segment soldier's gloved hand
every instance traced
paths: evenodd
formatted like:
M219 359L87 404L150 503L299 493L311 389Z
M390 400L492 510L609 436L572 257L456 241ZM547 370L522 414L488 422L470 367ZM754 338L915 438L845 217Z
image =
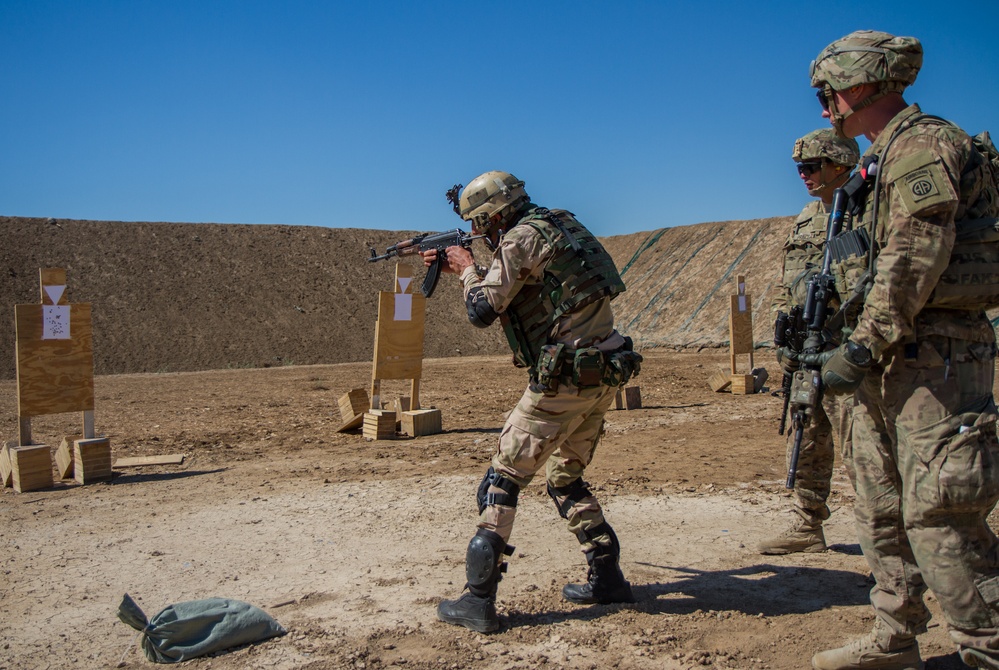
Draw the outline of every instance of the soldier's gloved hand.
M848 340L842 345L834 350L813 354L803 354L798 357L801 363L813 367L821 367L821 377L826 392L832 395L841 395L853 393L858 389L872 364L871 352L864 346Z
M793 375L800 366L796 352L785 346L778 348L776 353L777 361L785 375Z

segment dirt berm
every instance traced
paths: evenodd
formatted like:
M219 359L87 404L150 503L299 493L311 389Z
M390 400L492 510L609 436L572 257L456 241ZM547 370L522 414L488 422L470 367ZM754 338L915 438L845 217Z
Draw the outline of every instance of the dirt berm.
M0 216L0 267L4 277L0 306L0 379L15 377L13 305L40 302L38 268L61 267L67 269L69 302L92 304L96 374L167 372L349 362L371 360L378 293L393 286L394 263L368 263L370 246L381 250L413 232L294 226L87 221ZM791 219L785 217L760 220L701 224L602 238L622 273L629 290L614 302L618 323L642 347L711 347L727 345L729 297L735 290L734 276L745 274L752 299L756 342L769 342L773 335L767 310L779 268L779 248ZM428 358L502 353L507 348L500 328L477 330L467 323L455 278L445 276L428 306L425 354ZM424 275L417 258L409 257L418 278ZM485 261L489 253L483 246L475 252Z

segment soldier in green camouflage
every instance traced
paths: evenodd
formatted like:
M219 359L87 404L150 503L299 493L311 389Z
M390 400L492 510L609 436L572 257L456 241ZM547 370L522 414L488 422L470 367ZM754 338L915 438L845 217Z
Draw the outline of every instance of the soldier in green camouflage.
M996 350L995 332L985 313L970 300L963 308L941 309L933 296L941 277L951 260L957 226L967 220L996 215L996 180L966 132L905 102L902 93L915 79L923 59L918 39L860 30L830 44L811 65L811 82L833 127L844 137L866 136L872 143L861 162L877 157L874 181L853 227L865 227L874 245L867 266L871 278L863 303L842 346L801 362L821 366L826 393L855 394L853 449L856 523L861 546L876 581L870 597L877 618L873 632L844 646L815 654L812 667L822 670L850 668L923 668L916 636L925 630L930 615L922 600L927 587L936 595L962 660L973 667L999 668L999 542L985 520L999 498L999 445L993 387Z
M443 270L460 276L469 322L481 328L500 320L514 354L514 364L528 369L531 382L504 424L492 462L478 489L479 529L468 545L466 556L467 592L456 600L443 600L437 609L440 620L481 632L493 632L500 627L495 608L497 585L506 567L503 556L512 554L511 538L519 491L545 466L548 491L557 510L579 542L589 567L586 583L565 585L562 595L571 602L585 604L633 601L632 591L619 566L620 545L599 504L582 478L603 431L604 416L619 387L638 371L642 356L632 351L631 340L616 332L610 301L625 288L611 258L596 238L567 211L540 208L531 202L522 182L509 173L493 171L477 177L455 197L458 187L448 193L456 211L494 249L490 267L477 267L469 251L459 246L448 247ZM428 267L438 257L434 250L422 254Z
M817 199L808 204L797 217L784 245L781 281L771 311L789 313L793 306L803 306L808 278L822 267L830 208L834 191L844 185L860 157L859 146L853 138L840 138L831 128L812 131L795 142L792 154L799 174L809 194ZM842 446L849 433L849 406L840 398L827 394L802 434L795 480L795 500L791 522L785 531L760 543L757 549L763 554L811 553L825 551L826 547L822 524L831 515L827 504L834 461L834 442ZM778 351L778 359L786 375L793 374L799 364L786 352ZM787 455L790 464L792 440L788 440Z

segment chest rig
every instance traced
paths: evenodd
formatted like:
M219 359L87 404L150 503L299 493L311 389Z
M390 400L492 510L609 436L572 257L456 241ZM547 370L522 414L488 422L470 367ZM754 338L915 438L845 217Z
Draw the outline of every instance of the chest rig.
M551 341L554 329L561 317L606 297L612 298L625 290L624 284L610 256L596 238L567 211L538 208L531 211L516 224L530 226L542 236L553 251L545 266L540 280L531 280L519 291L500 318L517 367L535 368L543 346Z
M958 206L955 216L956 237L950 260L924 308L973 311L999 306L999 212L999 185L995 171L995 149L986 132L972 139L973 147L967 162L962 169L958 185ZM838 238L833 248L838 287L860 294L866 292L876 272L877 253L887 233L878 223L879 216L889 216L881 184L881 173L863 212L863 226ZM956 126L941 118L920 113L905 121L896 129L881 152L881 163L896 138L911 127L923 124L957 130ZM857 320L859 305L847 322Z
M785 242L783 248L784 255L782 284L789 291L792 304L799 304L803 299L794 288L822 266L828 215L820 201L815 201L806 208L795 221L794 228Z

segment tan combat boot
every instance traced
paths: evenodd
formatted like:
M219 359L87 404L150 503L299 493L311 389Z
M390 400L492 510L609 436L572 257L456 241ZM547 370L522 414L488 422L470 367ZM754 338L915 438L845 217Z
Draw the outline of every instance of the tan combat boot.
M839 648L823 651L813 655L812 666L816 670L923 670L924 665L920 655L918 643L914 637L903 640L894 639L890 636L881 635L876 630Z
M769 555L780 555L801 552L811 553L822 552L827 549L822 528L823 518L828 518L828 514L822 515L818 510L808 510L795 506L793 510L795 514L793 523L781 534L773 538L761 542L758 546L759 553Z

